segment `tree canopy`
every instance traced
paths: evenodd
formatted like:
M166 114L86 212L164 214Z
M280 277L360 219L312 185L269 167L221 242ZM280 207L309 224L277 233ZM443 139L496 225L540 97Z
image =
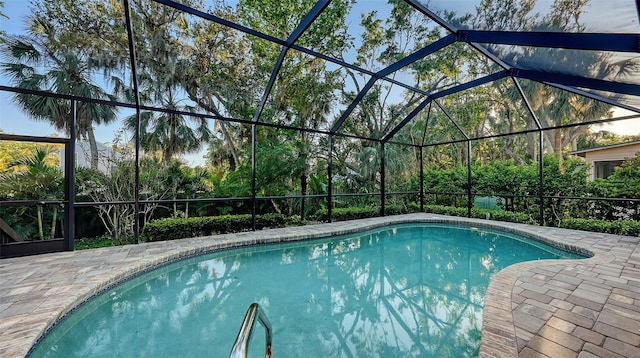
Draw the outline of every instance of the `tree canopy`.
M91 164L96 170L100 152L94 133L110 123L126 134L108 144L115 150L130 150L138 140L143 158L136 164L130 155L114 164L111 173L94 173L115 191L109 200L130 200L133 193L117 191L131 181L132 165L142 169L141 176L156 174L171 185L161 188L162 197L180 198L176 182L197 187L180 163L186 156L205 152L206 185L183 195L193 198L208 190L216 197L265 197L258 210L292 213L306 204L272 197L333 193L343 195L338 205L379 205L378 193L391 191L394 195L416 189L420 163L437 178L450 178L450 183L423 181L429 186L465 190L459 184L473 175L460 176L460 168L470 168L497 186L478 181L488 190L527 190L521 195L535 195L528 184L499 186L506 180L525 179L515 174L512 165L530 174L540 161L563 174L583 173L576 161L565 156L569 150L624 140L621 136L595 132L593 124L611 119L617 106L634 111L634 81L640 69L638 58L599 44L604 50L582 50L567 42L563 34L590 35L594 2L586 0L557 0L543 4L537 1L481 0L472 8L399 0L377 1L336 0L325 3L311 0L259 0L221 1L185 0L170 6L150 0L110 1L33 1L22 33L2 34L2 75L17 90L12 94L14 102L31 119L43 121L68 134L71 130L91 143ZM547 33L561 37L563 48L528 43L514 34ZM505 40L469 40L464 36L488 36L496 31ZM127 34L124 4L130 4L132 39ZM199 208L204 211L247 210L246 202L232 208ZM82 97L74 114L68 96ZM29 94L40 91L51 93L50 97ZM76 119L75 128L70 128L72 114ZM549 193L556 193L551 180ZM170 212L179 215L175 205Z

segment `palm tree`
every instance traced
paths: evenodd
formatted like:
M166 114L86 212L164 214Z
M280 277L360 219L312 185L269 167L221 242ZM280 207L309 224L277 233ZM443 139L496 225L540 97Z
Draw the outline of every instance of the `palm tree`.
M163 164L169 165L174 156L199 150L203 144L209 141L212 134L206 119L201 117L178 114L177 112L196 112L195 107L186 103L181 97L188 94L181 81L190 64L184 61L185 44L179 41L184 30L177 25L182 21L180 12L154 4L145 7L143 1L134 3L136 11L134 19L141 29L137 34L138 45L137 50L139 66L137 72L141 102L165 108L168 112L154 112L146 111L141 113L139 138L142 148L148 151L161 153ZM125 126L135 134L136 115L125 118Z
M9 169L15 170L0 175L0 191L4 196L19 199L27 199L50 200L61 198L62 194L63 175L60 169L47 164L47 156L52 152L53 148L43 147L37 147L35 153L18 158L9 164ZM43 217L43 205L37 205L37 219L39 239L44 240ZM54 205L51 226L50 237L53 238L55 234L57 218L57 206Z
M2 42L5 35L6 34L5 31L1 30L0 31L0 43ZM8 18L5 14L0 11L0 17ZM4 1L0 1L0 8L3 8L4 6Z
M0 50L8 62L1 64L1 70L16 87L31 90L36 90L102 100L115 100L114 96L108 94L91 80L91 70L104 66L104 62L92 56L85 50L64 42L61 31L35 14L28 18L28 34L8 36L5 43ZM49 122L57 129L70 133L71 104L69 100L18 93L12 98L32 119ZM76 123L75 130L78 137L89 141L91 154L91 165L94 169L98 167L98 151L93 126L112 122L116 117L116 108L101 104L82 102L76 108Z
M206 119L199 117L189 117L174 113L163 112L157 113L146 111L141 113L140 134L140 142L143 149L153 152L160 152L163 163L169 165L175 155L182 154L195 151L201 148L202 145L210 140L212 134L207 125ZM169 98L163 102L163 108L170 110L194 112L194 107L181 105L169 94ZM127 128L133 131L136 125L136 115L125 118L125 124ZM189 124L195 123L195 129Z

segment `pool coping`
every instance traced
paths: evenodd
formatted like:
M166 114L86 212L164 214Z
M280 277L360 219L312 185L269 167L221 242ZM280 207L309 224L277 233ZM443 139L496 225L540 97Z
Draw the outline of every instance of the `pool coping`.
M576 252L594 254L591 258L580 260L562 260L527 262L509 266L498 273L491 281L485 296L480 357L515 357L531 352L550 355L549 349L566 353L563 349L569 349L577 356L582 350L600 356L598 349L618 354L633 351L630 335L640 333L633 324L623 320L627 327L606 335L597 328L616 319L616 314L625 319L640 321L640 299L635 301L634 295L640 295L640 252L637 248L640 238L484 220L418 213L412 214L231 234L58 253L0 260L0 357L23 357L49 328L75 307L100 292L139 273L175 260L209 252L243 246L293 241L341 235L392 224L426 222L474 225L522 234ZM570 341L554 330L573 336L580 332L582 344ZM518 318L525 313L537 324L523 324ZM598 317L606 313L598 326ZM590 301L592 295L597 297L596 301ZM606 306L611 298L614 303ZM589 337L585 331L594 333Z

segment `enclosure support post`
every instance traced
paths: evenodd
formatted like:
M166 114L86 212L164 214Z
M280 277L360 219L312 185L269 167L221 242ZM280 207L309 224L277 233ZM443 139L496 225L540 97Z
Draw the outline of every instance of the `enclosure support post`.
M256 169L257 165L256 161L257 133L257 128L256 124L252 124L252 139L251 150L252 170L251 187L252 195L251 193L252 205L252 230L256 230L256 221L257 209L256 194L257 190L256 185Z
M380 205L381 203L380 212L380 216L385 216L385 156L386 158L385 151L385 142L381 142L381 152L380 150L381 162L380 173L381 177L380 190Z
M539 163L539 221L541 226L545 226L544 213L544 158L543 154L544 144L543 131L539 129L539 159L538 157Z
M129 56L132 75L132 79L135 99L136 119L136 125L134 133L135 141L134 147L135 153L134 195L134 234L135 242L139 244L140 224L140 205L139 201L140 173L140 155L141 145L140 141L141 125L141 120L140 97L139 93L136 67L135 44L133 36L133 27L130 13L129 0L123 0L128 40Z
M328 138L328 155L327 178L327 221L332 223L332 200L333 184L332 180L333 154L333 135L329 133Z
M420 191L420 212L424 212L424 162L423 153L424 147L420 147L419 155L420 167L419 183Z
M472 200L472 175L471 152L471 140L468 139L467 142L467 197L468 201L467 208L467 215L470 219L471 216L472 206L473 205Z
M75 128L76 122L77 102L74 100L71 101L71 111L69 127L70 129L69 136L69 140L65 145L65 194L64 229L65 250L70 251L74 251L75 225L75 154L76 132Z

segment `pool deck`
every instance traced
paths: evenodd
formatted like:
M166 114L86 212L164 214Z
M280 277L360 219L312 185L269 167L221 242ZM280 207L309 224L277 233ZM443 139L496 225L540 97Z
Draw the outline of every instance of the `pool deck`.
M261 244L338 235L394 223L421 222L461 223L500 229L521 234L593 254L591 258L580 260L562 260L527 262L513 265L501 271L492 279L485 298L480 357L500 358L505 357L640 357L640 238L500 222L419 213L413 214L299 227L220 235L206 237L49 254L0 260L0 357L23 357L46 330L71 309L99 292L137 273L173 260L215 250L251 244Z

